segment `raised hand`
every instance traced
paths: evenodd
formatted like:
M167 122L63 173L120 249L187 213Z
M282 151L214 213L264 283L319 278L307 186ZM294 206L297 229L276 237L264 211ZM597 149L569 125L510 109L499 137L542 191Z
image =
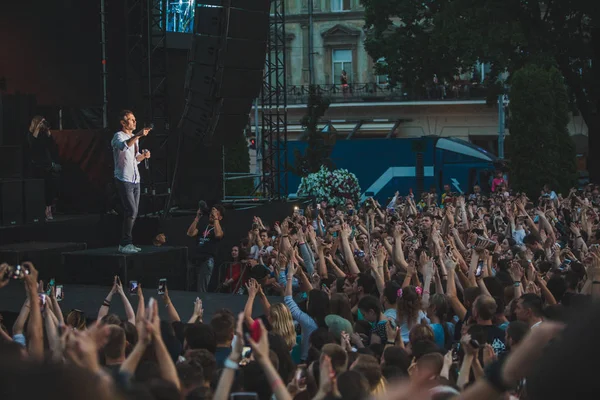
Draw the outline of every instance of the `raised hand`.
M510 274L514 282L520 282L524 274L524 270L523 269L519 263L515 261L514 260L511 264L510 269Z
M483 353L483 363L485 367L486 367L492 363L492 362L496 361L497 357L491 345L486 343L482 349Z
M347 239L349 238L351 233L352 233L352 229L351 228L348 224L344 223L342 226L342 230L340 232L341 237L345 239Z
M245 285L247 289L249 297L253 297L257 295L259 291L258 286L259 288L259 286L258 282L254 279L252 278Z
M194 303L194 307L193 316L197 318L201 323L202 321L203 314L204 312L202 300L198 297L197 297Z

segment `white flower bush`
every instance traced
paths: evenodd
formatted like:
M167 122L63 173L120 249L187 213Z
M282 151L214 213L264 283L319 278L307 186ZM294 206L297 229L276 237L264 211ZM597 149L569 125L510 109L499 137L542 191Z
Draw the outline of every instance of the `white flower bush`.
M347 200L349 199L357 203L360 198L361 190L358 180L354 174L345 169L339 169L332 171L329 170L323 165L319 171L302 178L301 182L298 188L298 196L314 196L318 202L325 200L331 205L345 205Z

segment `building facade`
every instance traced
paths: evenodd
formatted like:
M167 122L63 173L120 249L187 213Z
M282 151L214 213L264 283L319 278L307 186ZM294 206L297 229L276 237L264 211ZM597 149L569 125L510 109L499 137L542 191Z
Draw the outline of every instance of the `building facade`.
M339 137L347 139L371 137L411 137L427 135L451 136L463 138L497 154L498 120L498 107L486 105L485 66L476 66L470 79L451 82L438 82L436 77L432 77L431 83L419 93L405 93L399 88L389 88L386 76L378 76L374 70L375 60L371 59L364 47L364 10L359 0L314 0L311 14L308 0L286 0L286 66L288 113L288 140L298 140L304 133L299 121L305 113L309 83L314 83L324 95L329 97L332 103L323 120L323 127L330 123L334 126ZM574 116L569 127L572 135L587 135L587 128L580 117Z

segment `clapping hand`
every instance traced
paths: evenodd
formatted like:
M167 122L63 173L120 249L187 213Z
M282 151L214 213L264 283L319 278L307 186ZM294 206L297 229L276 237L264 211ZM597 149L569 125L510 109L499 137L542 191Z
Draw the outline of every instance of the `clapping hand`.
M203 313L204 311L202 301L198 296L194 302L194 306L193 317L196 317L198 321L202 322Z

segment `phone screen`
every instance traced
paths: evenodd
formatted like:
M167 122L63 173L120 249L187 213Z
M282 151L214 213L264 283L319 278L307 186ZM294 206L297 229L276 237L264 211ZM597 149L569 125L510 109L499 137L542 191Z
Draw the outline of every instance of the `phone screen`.
M298 390L302 391L306 389L307 385L307 373L306 366L304 365L299 365L296 371L295 376L296 384L298 388Z
M61 301L64 299L64 289L62 285L58 285L55 290L56 300L60 302Z
M166 287L167 283L167 279L165 278L163 278L159 280L158 287L158 294L164 294L165 292Z
M137 295L138 281L130 281L129 284L129 293L133 295Z
M478 266L477 264L476 275L475 273L476 277L477 277L481 276L483 269L484 266L483 261L479 261Z
M40 293L39 296L40 303L40 307L43 313L44 309L45 311L46 301L47 295L43 293Z
M245 358L249 358L251 354L252 350L250 346L244 346L242 352L242 357Z
M52 287L56 286L55 285L55 280L53 277L49 282L46 294L49 295L50 295L51 291L52 291Z

